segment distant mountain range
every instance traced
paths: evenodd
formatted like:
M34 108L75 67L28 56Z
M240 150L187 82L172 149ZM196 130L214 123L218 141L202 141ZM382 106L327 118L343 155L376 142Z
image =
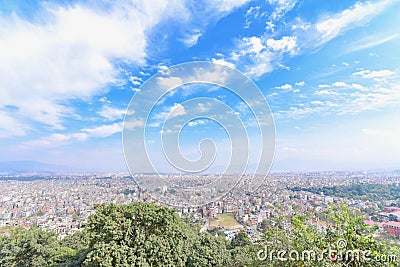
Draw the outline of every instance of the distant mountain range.
M0 162L0 172L15 173L39 172L70 172L77 171L77 170L71 167L60 165L52 164L48 164L40 162L32 161L10 161L6 162Z

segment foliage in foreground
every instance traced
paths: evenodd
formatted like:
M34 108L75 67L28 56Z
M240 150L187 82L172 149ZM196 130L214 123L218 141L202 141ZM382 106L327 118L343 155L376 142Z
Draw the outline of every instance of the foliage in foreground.
M325 221L316 221L311 219L310 216L297 216L292 218L291 228L283 228L278 226L267 230L263 237L264 250L261 256L265 258L264 262L266 266L324 266L344 266L348 267L363 266L399 266L399 247L395 245L391 246L380 240L374 237L375 229L363 224L363 218L358 215L355 211L351 211L346 205L340 205L336 206L331 204L330 209L326 212L318 216ZM287 252L281 256L286 260L278 260L278 250ZM270 256L273 249L275 252L275 257Z
M267 229L261 237L259 243L252 242L245 233L240 233L229 243L221 232L215 231L211 234L207 232L200 233L199 228L181 219L173 209L158 206L151 203L134 203L129 205L100 205L96 207L96 213L90 217L83 231L79 232L60 241L55 234L34 227L27 230L20 228L9 229L7 236L0 237L0 266L8 267L37 266L153 266L256 266L396 266L395 263L369 262L358 260L341 260L332 261L333 254L320 261L299 259L282 261L275 257L278 250L295 251L300 254L306 249L320 253L331 246L337 245L338 240L345 240L347 249L354 251L359 250L371 250L371 257L381 257L398 253L373 237L373 230L363 225L360 217L345 206L332 206L329 212L321 216L327 223L323 229L317 227L314 221L304 216L291 217L291 228L284 227L284 222L277 222L276 226ZM257 259L257 255L266 257L265 252L275 251L274 258Z

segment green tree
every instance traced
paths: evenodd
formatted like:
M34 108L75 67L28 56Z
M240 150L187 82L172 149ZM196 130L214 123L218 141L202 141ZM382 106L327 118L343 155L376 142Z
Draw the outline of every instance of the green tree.
M66 247L74 251L75 252L74 256L68 258L64 258L64 265L60 264L60 266L67 266L71 267L80 266L86 258L86 256L89 250L89 239L87 231L84 229L81 231L79 231L73 234L66 237L60 241L60 246L62 247Z
M181 220L173 209L158 206L152 203L133 203L129 205L100 205L96 207L96 213L90 217L86 226L89 236L89 252L82 266L184 266L188 256L193 234L188 225Z
M234 248L230 250L231 254L231 266L236 267L257 267L262 266L263 262L259 260L256 256L259 250L263 249L262 246L255 244L250 244L252 245L239 246Z
M231 245L233 248L236 247L241 247L245 246L250 245L252 244L248 236L245 232L238 232L231 241Z
M230 266L230 255L227 248L227 242L224 237L213 237L209 232L204 232L197 235L191 248L190 255L187 262L187 266L192 267L215 266Z
M327 220L318 224L316 220L312 220L309 216L298 216L292 217L290 227L274 227L265 232L261 243L264 247L263 252L261 256L265 256L264 262L265 266L364 266L397 266L398 263L388 262L383 263L361 257L363 253L368 251L367 258L374 259L377 257L382 258L392 255L398 255L398 250L392 248L386 243L376 239L373 234L375 230L363 224L363 219L358 212L352 211L345 205L336 205L331 204L330 209L319 216ZM287 254L283 255L286 261L277 259L277 251L286 251ZM271 251L275 251L274 257L270 257ZM302 254L306 251L313 251L310 253ZM330 248L332 253L328 256ZM288 253L294 251L290 256Z
M23 228L20 227L16 228L11 228L7 230L9 235L4 237L0 237L0 266L5 267L23 267L30 266L34 267L49 266L68 266L63 264L75 256L76 252L72 249L67 247L63 247L59 245L55 233L46 231L39 228L33 227L27 230Z

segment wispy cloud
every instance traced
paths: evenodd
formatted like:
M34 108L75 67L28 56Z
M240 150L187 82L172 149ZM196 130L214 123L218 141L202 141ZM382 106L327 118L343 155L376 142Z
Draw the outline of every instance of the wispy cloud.
M280 19L281 18L288 12L294 8L298 1L296 0L268 0L268 3L273 6L274 6L274 9L271 15L271 18L274 20Z
M359 2L350 8L335 14L327 16L318 22L315 26L316 31L320 34L319 43L322 44L327 42L349 29L359 26L370 20L370 19L379 14L393 1L389 0L381 0L383 1L367 2Z
M371 48L391 41L400 38L400 34L391 34L384 36L381 34L377 34L379 35L369 36L363 39L349 44L347 50L344 52L349 53L354 52L362 50Z
M188 47L191 47L197 44L198 40L202 35L202 33L194 33L187 35L183 40L184 44Z
M5 138L17 136L24 136L26 133L26 126L20 122L13 116L7 112L0 110L0 138Z
M369 79L373 77L380 77L386 75L392 74L384 72L377 72L367 71L367 74L372 74L371 77L363 77L364 73L360 73L363 75L355 75L359 78L359 83L347 83L343 81L339 81L328 84L323 84L316 86L317 90L305 92L305 97L309 97L310 101L301 101L293 105L287 109L283 109L275 112L275 119L282 119L295 118L293 119L305 118L308 116L318 114L318 116L358 114L369 110L378 111L391 106L394 107L400 104L400 83L394 78L390 83L383 79L375 79L372 81L362 79Z
M337 13L329 14L325 16L315 23L304 21L298 16L291 25L291 34L286 29L284 37L276 38L275 25L274 23L278 20L285 14L294 8L298 1L284 0L270 0L269 4L276 7L272 14L270 23L274 26L271 28L266 27L265 32L258 36L252 36L244 37L238 40L236 48L232 52L229 59L238 66L245 66L242 70L247 74L256 78L264 74L272 71L276 68L282 65L281 61L286 56L294 56L320 47L348 30L362 25L382 12L393 1L389 0L371 2L357 3L349 8Z
M108 106L108 105L104 106L103 106L101 110L97 113L101 116L110 121L114 121L120 119L122 119L125 114L126 110L127 109L120 109Z
M381 78L391 76L395 74L395 72L390 70L379 70L375 71L369 70L361 70L352 74L355 76L360 76L363 78L368 79Z
M99 126L92 128L83 128L80 132L68 133L55 133L41 138L36 140L24 142L21 147L32 149L33 148L38 148L57 147L66 145L72 143L85 141L92 137L102 138L106 137L111 136L122 131L122 123L113 123Z

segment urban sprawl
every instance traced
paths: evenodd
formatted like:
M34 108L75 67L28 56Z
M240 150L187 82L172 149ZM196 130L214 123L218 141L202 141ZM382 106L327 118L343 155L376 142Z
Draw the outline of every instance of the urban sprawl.
M350 208L359 210L365 219L364 223L377 227L379 235L397 240L400 235L400 199L393 199L377 196L373 198L332 195L324 192L323 188L345 188L352 185L376 185L399 190L400 173L396 172L314 172L312 173L278 173L270 174L256 193L248 193L235 189L219 200L200 207L182 207L176 208L181 216L191 215L192 220L197 221L202 225L201 231L210 230L216 228L225 232L226 238L231 239L237 232L244 231L251 237L256 237L263 224L273 224L276 217L289 218L293 215L300 214L310 214L312 221L313 214L317 214L329 208L329 203L346 203ZM150 202L158 202L145 190L140 189L130 175L109 173L97 174L40 174L36 173L14 174L0 174L0 228L5 229L9 226L20 226L28 228L32 226L36 226L57 232L60 239L70 235L80 230L85 222L91 214L95 213L95 205L103 203L126 204L139 201ZM315 221L318 227L324 228L326 224L322 221ZM290 221L282 226L290 228ZM6 231L2 230L1 234L6 235ZM205 175L198 178L204 180ZM192 175L189 179L195 180ZM167 191L166 187L160 190Z

